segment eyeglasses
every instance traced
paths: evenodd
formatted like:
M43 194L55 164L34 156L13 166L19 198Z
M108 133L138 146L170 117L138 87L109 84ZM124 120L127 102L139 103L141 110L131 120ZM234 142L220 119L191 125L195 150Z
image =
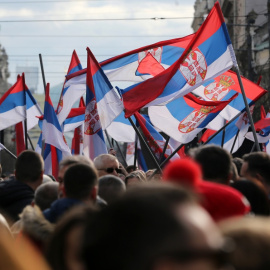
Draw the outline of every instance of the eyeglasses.
M121 173L122 172L121 169L109 167L110 168L97 169L99 170L103 170L110 174L111 173L113 173L114 169L117 173Z

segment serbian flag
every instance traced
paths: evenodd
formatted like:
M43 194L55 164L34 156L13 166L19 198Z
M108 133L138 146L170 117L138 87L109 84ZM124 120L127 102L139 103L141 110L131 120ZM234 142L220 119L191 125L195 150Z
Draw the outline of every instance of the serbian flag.
M84 124L84 120L81 125L75 128L74 133L73 139L72 140L71 151L72 155L82 155L83 153L83 138ZM80 108L84 108L84 112L85 110L85 105L84 100L81 96L79 107Z
M236 94L227 101L205 101L195 97L193 94L190 93L185 96L174 100L165 106L155 106L149 107L148 111L152 124L157 127L165 133L177 141L183 143L187 143L193 140L197 134L211 122L233 99L237 97L238 94Z
M143 107L164 104L176 98L181 97L192 91L205 82L223 73L232 67L236 62L235 56L220 7L217 1L213 8L204 22L186 48L181 57L168 68L155 76L141 83L134 85L122 90L122 94L125 110L125 116L128 117Z
M45 144L44 155L43 154L44 164L44 173L49 175L53 175L57 180L58 176L59 164L62 159L63 159L63 155L62 151L51 145L47 144Z
M250 125L248 117L246 112L243 112L242 114L228 125L225 130L225 134L223 136L223 131L216 135L213 139L209 141L209 144L214 144L220 146L222 146L222 137L224 137L223 146L223 148L232 153L235 153L242 145L244 141L245 137L246 134ZM217 131L215 130L208 129L203 135L201 139L202 142L205 142ZM252 112L253 114L254 106L254 105L250 107L251 114ZM226 121L224 118L223 123Z
M78 127L74 130L74 135L72 140L71 151L72 155L82 155L83 153L83 134L84 126L82 125Z
M137 82L141 82L156 75L166 69L174 63L182 54L194 35L194 34L181 38L179 38L163 41L153 44L145 46L111 58L100 63L103 70L110 81L126 81L133 82L132 84ZM71 81L77 79L72 79L72 77L81 76L81 78L85 80L86 74L86 68L70 76L68 76Z
M103 129L106 129L111 123L123 110L123 104L118 95L111 84L95 58L91 51L87 48L90 52L91 57L92 83L95 90L95 99L101 125ZM77 76L72 80L68 80L64 87L69 86L76 90L77 88L82 90L83 86L85 92L85 86L87 83L88 78L85 79L85 74Z
M16 151L17 157L22 151L26 150L25 141L24 124L25 123L21 122L15 125L15 129L16 145Z
M70 111L73 105L85 92L85 86L83 90L79 88L75 89L73 87L65 86L65 82L62 90L57 108L57 116L60 126L64 122ZM68 75L76 72L82 69L82 67L79 59L75 50L74 50L72 55L70 64L67 73Z
M150 148L158 160L160 159L164 147L166 142L162 135L158 132L155 129L150 123L151 122L147 121L147 117L143 116L137 112L134 114L137 123L140 127ZM168 143L164 156L164 158L167 158L174 150ZM173 160L179 158L178 154L175 154L172 158L171 160Z
M50 85L48 84L47 84L46 89L45 99L44 112L44 117L42 127L42 139L45 140L45 143L53 146L57 148L61 151L62 151L64 156L66 156L70 155L70 150L68 146L65 141L60 124L59 123L51 100L49 94L49 89Z
M69 114L66 119L63 123L63 128L65 133L66 132L71 131L80 126L83 125L85 117L85 107L80 107L78 108L72 108Z
M86 108L85 112L84 133L84 155L92 159L96 157L101 154L107 153L107 148L105 142L100 118L99 113L97 106L97 101L101 99L104 92L102 91L101 87L103 87L104 78L99 66L94 56L88 47L87 49L87 67L86 90Z
M33 97L31 93L27 87L25 83L24 74L22 76L18 75L16 83L4 94L0 100L0 130L2 130L23 121L27 118L27 128L28 130L34 127L38 122L37 116L41 116L42 114L39 106Z
M227 100L232 97L236 93L240 94L228 104L220 114L219 116L229 121L234 117L241 112L245 111L245 106L241 90L236 73L232 71L227 71L221 75L203 84L192 92L207 101L221 101ZM267 92L265 89L243 77L241 77L244 88L249 106L253 104ZM216 121L213 126L213 129L218 130L223 126L218 126Z
M269 112L264 116L261 108L261 114L262 118L258 121L254 125L257 132L258 132L257 134L258 142L261 143L268 143L270 139L270 112ZM252 132L248 132L245 137L250 140L253 141L254 141L254 137Z
M121 142L133 143L135 140L135 133L134 129L131 125L128 119L124 117L124 112L122 111L119 116L115 118L111 124L106 129L109 135L115 140ZM132 117L133 122L135 122L135 119L132 115L131 119Z

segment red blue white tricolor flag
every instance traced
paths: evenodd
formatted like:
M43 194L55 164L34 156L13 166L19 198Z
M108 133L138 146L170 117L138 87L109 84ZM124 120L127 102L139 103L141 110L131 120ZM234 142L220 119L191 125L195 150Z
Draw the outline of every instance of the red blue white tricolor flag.
M82 88L78 88L74 89L74 88L69 86L65 86L65 82L62 90L57 108L57 117L60 125L62 125L65 120L70 112L71 109L73 105L85 92L85 88L81 89ZM75 50L74 49L71 59L67 74L69 75L74 73L82 69L81 63Z
M22 76L18 75L16 83L4 94L0 100L0 130L2 130L23 121L27 118L27 129L29 130L34 127L38 122L38 118L35 116L41 116L42 114L39 106L29 90L25 83L24 73Z
M79 126L75 128L74 133L73 140L72 138L71 153L74 155L82 155L83 153L83 142L84 124L84 120L83 123ZM79 108L84 108L84 113L85 111L85 106L84 99L81 97L79 105ZM85 116L84 117L85 119Z
M139 48L125 53L111 58L104 61L100 62L100 65L104 71L106 75L110 81L123 81L134 82L130 84L141 82L154 76L166 69L174 63L182 54L189 43L193 39L194 34L185 37L167 40L156 43ZM71 81L76 79L71 78L82 75L81 78L85 80L86 74L86 68L68 77Z
M107 130L108 134L115 140L120 142L124 142L131 143L135 142L135 131L133 127L131 125L128 119L124 117L124 112L122 111L119 116L115 118L113 122L108 126L106 130ZM131 119L132 117L133 122L135 122L135 119L132 115Z
M103 71L91 51L92 59L93 81L94 87L95 87L97 107L101 123L102 129L106 129L111 123L123 110L123 103ZM87 81L85 74L80 75L75 77L76 73L72 79L68 79L71 77L67 75L67 82L65 83L65 87L69 87L75 91L77 90L85 93L86 83L87 85L86 79Z
M205 101L195 97L193 94L190 93L185 96L174 100L165 106L151 106L148 111L150 119L154 126L158 128L177 141L183 143L187 143L193 140L195 136L213 120L232 100L236 98L238 94L236 94L227 101Z
M51 100L49 94L49 84L47 84L45 98L44 113L44 117L42 127L42 139L46 141L44 142L53 146L57 148L62 151L64 156L69 155L70 155L70 150L64 139L63 132L62 134L62 129L59 123Z
M195 89L192 93L196 94L202 98L206 101L223 101L227 100L232 97L235 93L239 93L238 97L237 97L228 104L215 120L210 128L216 130L220 129L223 125L224 119L229 121L234 117L241 112L245 111L245 106L241 90L236 73L232 71L228 71L216 77L217 78L212 79ZM262 96L268 92L265 89L243 77L242 76L242 81L245 91L247 99L249 106L253 104Z
M204 22L186 48L181 57L168 68L155 76L141 83L134 85L122 90L122 95L124 103L126 117L128 117L141 108L147 106L158 105L167 103L174 99L185 95L193 90L203 83L221 74L232 67L236 62L235 56L220 7L217 1L213 8Z
M210 143L208 144L213 144L221 146L228 151L232 153L236 152L241 146L243 143L245 138L245 134L246 134L250 125L248 117L246 112L243 112L238 118L233 121L227 126L225 130L225 134L221 132L208 142ZM208 129L204 134L201 139L201 141L205 142L217 131ZM251 115L253 112L254 106L253 104L250 108ZM232 148L233 144L235 146ZM222 144L222 140L223 142L223 147ZM224 125L224 121L223 119L223 123ZM253 136L252 134L252 138L254 138Z
M134 115L136 119L136 123L138 124L142 131L144 135L149 146L156 157L158 161L159 160L166 142L162 135L157 131L147 119L147 116L143 116L137 112ZM164 156L166 159L174 150L168 143ZM175 154L172 158L171 160L173 160L179 158L178 154Z
M97 101L104 97L102 89L101 89L104 85L102 79L104 80L103 73L98 63L89 48L87 48L87 66L86 89L86 108L85 112L84 135L84 155L92 159L96 157L101 154L107 153L107 148L105 143L104 136L100 119L99 112L97 106Z

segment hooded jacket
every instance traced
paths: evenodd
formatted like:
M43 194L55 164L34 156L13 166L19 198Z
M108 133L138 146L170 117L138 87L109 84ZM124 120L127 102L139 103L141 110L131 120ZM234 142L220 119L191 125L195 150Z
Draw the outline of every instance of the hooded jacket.
M21 213L25 206L30 205L34 198L34 191L31 187L26 184L15 179L9 179L11 180L7 180L0 182L0 208L7 216L15 221L19 220L19 214Z

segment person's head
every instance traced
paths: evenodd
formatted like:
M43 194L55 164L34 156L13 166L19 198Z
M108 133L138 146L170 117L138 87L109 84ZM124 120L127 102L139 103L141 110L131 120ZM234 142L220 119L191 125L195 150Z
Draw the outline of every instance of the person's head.
M95 211L91 206L83 204L83 205L76 206L66 213L59 221L56 225L55 229L51 237L47 246L46 253L46 257L52 269L63 270L74 269L81 270L85 270L82 262L81 255L82 237L83 229L85 225L86 221L89 217L95 213Z
M214 254L218 253L223 243L222 238L211 219L203 209L196 204L192 195L187 191L170 186L146 187L140 188L135 188L120 199L98 213L87 224L84 231L82 255L86 268L103 270L107 269L130 270L146 270L179 269L183 270L192 269L208 270L217 269L215 266Z
M215 182L223 184L228 184L231 177L231 167L232 159L230 153L224 149L218 146L214 145L206 145L199 147L195 150L194 154L194 158L197 163L201 166L203 175L203 179L208 181Z
M94 167L92 166L94 166L92 161L88 158L84 156L79 155L75 155L73 156L69 156L64 159L59 163L58 180L59 185L58 192L58 197L61 198L63 197L63 189L64 185L63 183L64 175L66 171L71 165L80 163Z
M232 187L240 192L246 197L250 204L251 208L251 212L256 215L258 215L269 216L270 212L267 194L264 189L255 184L254 182L246 180L240 180L231 184L231 188Z
M26 184L30 186L35 190L42 182L44 169L44 163L43 159L40 154L37 153L31 150L24 150L18 157L15 164L15 176L17 180Z
M116 157L112 155L108 154L101 154L94 159L94 165L98 171L98 173L99 177L110 174L113 175L118 176L118 173L120 173L119 168L119 163Z
M270 222L269 218L257 217L250 218L249 216L245 218L237 219L232 219L226 220L220 224L221 230L225 237L231 238L232 245L234 247L228 257L228 262L232 265L232 269L239 270L266 270L270 269Z
M127 166L126 169L127 173L130 173L137 170L138 169L137 166L131 165Z
M59 183L55 182L49 182L41 185L36 189L35 194L34 202L42 211L48 208L50 208L51 204L58 198L58 189Z
M88 165L82 164L74 164L69 167L66 171L64 175L64 191L65 197L79 200L84 201L90 201L95 202L97 194L97 182L98 176L95 168Z
M241 176L249 180L257 183L257 184L261 183L264 187L268 194L270 194L270 157L267 153L261 152L255 152L253 153L247 154L243 156L243 160L244 160L241 170Z
M215 221L219 221L231 217L244 215L248 213L250 209L249 205L247 201L242 194L238 192L234 189L230 187L225 185L207 181L202 181L202 174L199 165L192 160L188 159L181 159L179 160L172 161L169 165L165 167L163 174L163 181L172 182L179 185L184 186L192 190L197 193L200 197L200 203L207 211Z
M194 161L190 159L178 159L169 163L165 168L163 172L163 180L166 181L172 182L191 188L193 188L201 181L202 177L202 173L200 168L198 164Z
M98 183L98 195L103 199L109 204L117 199L122 195L123 195L126 189L125 183L119 178L113 175L107 175L99 178Z
M231 171L231 182L234 182L240 180L240 179L237 168L234 162L232 162Z
M234 157L232 160L232 161L235 165L237 169L238 174L240 177L241 169L241 168L243 164L243 159L242 159L238 157Z
M136 172L133 172L129 174L125 177L124 183L125 182L126 187L131 187L139 185L145 183L145 180L140 177L140 175L135 173Z

